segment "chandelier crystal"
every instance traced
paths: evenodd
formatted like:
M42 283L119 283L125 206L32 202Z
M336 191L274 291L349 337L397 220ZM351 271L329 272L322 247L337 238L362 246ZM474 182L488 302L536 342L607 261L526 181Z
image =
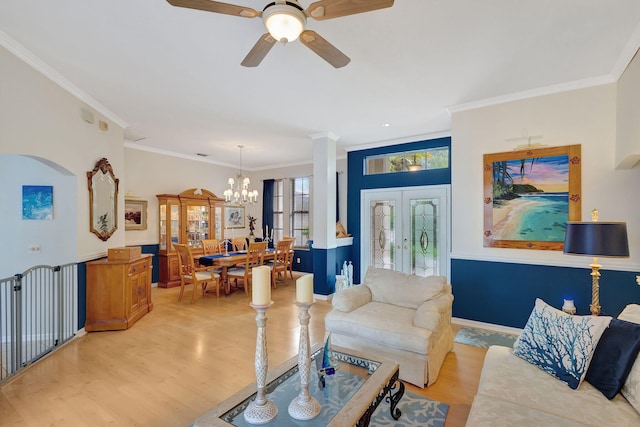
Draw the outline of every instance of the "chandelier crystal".
M240 152L240 170L235 179L231 176L228 180L229 188L224 191L223 194L225 198L225 202L230 204L231 203L243 205L257 202L258 198L258 190L249 190L250 182L249 177L243 175L242 166L242 153L243 145L238 145Z

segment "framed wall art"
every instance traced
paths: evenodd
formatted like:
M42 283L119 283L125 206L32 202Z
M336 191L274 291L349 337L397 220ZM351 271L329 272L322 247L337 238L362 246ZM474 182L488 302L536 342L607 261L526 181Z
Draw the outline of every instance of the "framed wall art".
M226 228L245 228L245 210L244 206L225 206L224 210L225 212L225 224Z
M27 220L49 220L53 219L53 186L22 185L22 219Z
M556 147L531 149L483 155L484 193L484 247L493 247L552 250L563 250L567 221L581 221L581 145L575 145Z
M147 200L125 199L125 230L147 230Z

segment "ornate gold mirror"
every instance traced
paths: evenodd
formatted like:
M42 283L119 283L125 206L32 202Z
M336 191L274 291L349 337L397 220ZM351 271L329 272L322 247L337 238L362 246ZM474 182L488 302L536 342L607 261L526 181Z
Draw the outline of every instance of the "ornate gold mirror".
M106 158L102 158L96 164L92 171L87 172L90 206L90 232L96 234L100 239L104 241L108 240L117 229L117 201L119 180L115 176L111 166Z

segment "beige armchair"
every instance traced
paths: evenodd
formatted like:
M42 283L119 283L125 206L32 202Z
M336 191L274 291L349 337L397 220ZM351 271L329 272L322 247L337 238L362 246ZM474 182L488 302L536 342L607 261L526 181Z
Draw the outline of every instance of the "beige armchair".
M446 354L453 349L454 334L451 324L453 294L445 277L439 276L422 277L389 270L369 267L363 284L347 288L335 294L332 301L333 310L325 316L325 328L331 335L331 342L338 346L395 360L400 364L400 379L421 387L433 384L437 378Z

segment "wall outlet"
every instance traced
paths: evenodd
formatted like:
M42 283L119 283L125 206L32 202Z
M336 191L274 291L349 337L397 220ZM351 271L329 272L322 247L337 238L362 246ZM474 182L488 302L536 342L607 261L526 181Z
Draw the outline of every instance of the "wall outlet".
M42 250L41 249L40 245L35 245L29 245L28 248L28 252L31 253L38 253Z
M636 281L639 286L640 284L640 276L636 276Z
M300 263L300 259L298 256L296 259L296 263L300 264L298 263Z

